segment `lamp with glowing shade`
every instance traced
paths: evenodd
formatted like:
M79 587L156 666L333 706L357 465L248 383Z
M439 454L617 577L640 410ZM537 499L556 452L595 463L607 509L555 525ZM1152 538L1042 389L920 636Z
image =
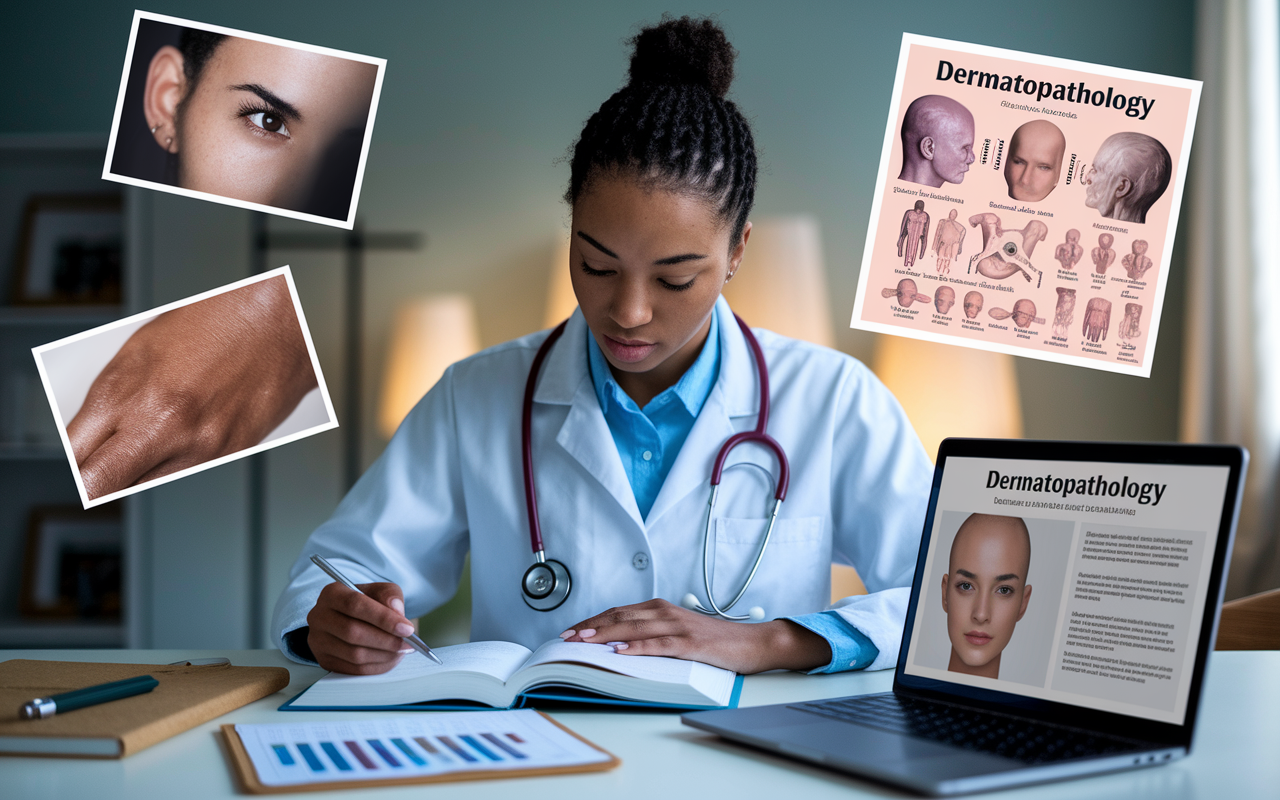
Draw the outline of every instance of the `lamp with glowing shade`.
M413 407L439 379L447 366L479 351L479 336L474 304L468 296L459 294L440 294L424 296L401 306L397 311L384 378L378 415L378 429L384 438L390 439L404 418Z

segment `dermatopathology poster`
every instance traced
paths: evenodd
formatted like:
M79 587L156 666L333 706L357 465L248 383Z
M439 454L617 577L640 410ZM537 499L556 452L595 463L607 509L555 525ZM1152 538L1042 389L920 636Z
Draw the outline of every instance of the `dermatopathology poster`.
M904 34L851 327L1147 377L1155 347L1201 86L1199 82L920 36Z

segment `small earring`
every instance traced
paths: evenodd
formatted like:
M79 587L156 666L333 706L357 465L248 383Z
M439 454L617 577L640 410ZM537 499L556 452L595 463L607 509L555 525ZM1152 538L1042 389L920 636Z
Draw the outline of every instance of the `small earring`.
M170 146L173 142L173 138L171 137L167 137L166 140L166 147Z
M153 134L160 128L160 124L156 124L150 128L150 133Z

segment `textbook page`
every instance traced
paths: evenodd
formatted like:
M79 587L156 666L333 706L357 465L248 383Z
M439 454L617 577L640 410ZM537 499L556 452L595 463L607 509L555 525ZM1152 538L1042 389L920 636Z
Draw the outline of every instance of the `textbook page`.
M716 705L726 705L731 697L736 677L734 672L700 662L656 656L629 656L616 653L608 645L587 643L568 643L555 639L542 645L532 655L517 677L520 691L528 688L554 665L559 663L582 664L661 686L690 687ZM574 682L589 688L603 689L612 693L630 697L637 690L617 691L617 681L605 681L606 676L576 673ZM674 697L661 702L678 702Z
M292 707L359 705L390 705L409 704L438 699L471 699L502 707L509 705L515 697L503 686L522 666L532 653L527 648L511 642L475 642L433 649L444 665L438 665L416 652L405 656L397 666L385 673L374 675L349 675L330 672L290 703Z
M853 328L1140 376L1149 377L1163 305L1201 87L1194 81L904 33L888 118L851 324Z
M307 722L292 724L236 724L235 729L248 754L261 784L271 787L284 787L304 784L401 779L483 771L527 770L593 764L610 761L612 756L579 739L532 710L480 712L448 712L356 720Z

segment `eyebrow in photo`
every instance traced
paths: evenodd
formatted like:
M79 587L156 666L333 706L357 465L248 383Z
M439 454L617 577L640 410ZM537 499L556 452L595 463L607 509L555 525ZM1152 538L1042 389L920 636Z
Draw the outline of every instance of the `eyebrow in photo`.
M264 87L258 84L241 84L229 87L230 90L251 92L278 111L283 116L287 119L296 122L302 119L301 113L295 106L279 97Z

